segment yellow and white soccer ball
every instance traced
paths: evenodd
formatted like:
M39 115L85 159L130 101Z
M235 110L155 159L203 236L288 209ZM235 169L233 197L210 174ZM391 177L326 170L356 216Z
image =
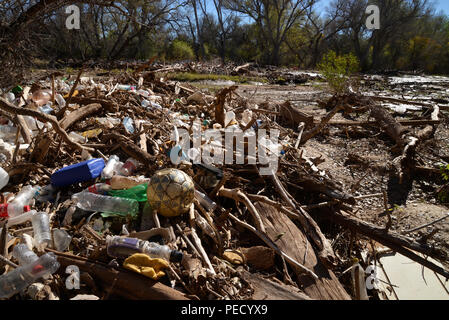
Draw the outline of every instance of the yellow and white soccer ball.
M194 199L194 183L190 176L178 169L171 168L158 171L152 176L148 185L147 194L148 201L152 209L157 211L162 215L168 217L173 217L178 216L188 211Z

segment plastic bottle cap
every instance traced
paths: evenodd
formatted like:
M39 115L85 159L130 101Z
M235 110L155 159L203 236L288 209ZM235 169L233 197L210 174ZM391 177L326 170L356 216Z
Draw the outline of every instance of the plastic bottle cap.
M170 261L173 262L181 262L183 258L183 253L180 251L173 250L170 255Z
M27 205L23 207L23 211L26 212L27 212L31 211L31 207L28 205Z

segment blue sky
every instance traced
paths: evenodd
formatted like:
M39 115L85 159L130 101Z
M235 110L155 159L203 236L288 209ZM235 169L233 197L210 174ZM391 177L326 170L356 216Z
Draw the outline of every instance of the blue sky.
M447 14L449 14L449 1L447 0L433 0L437 12L442 11ZM332 0L321 0L319 5L323 6L321 7L326 7L331 1Z

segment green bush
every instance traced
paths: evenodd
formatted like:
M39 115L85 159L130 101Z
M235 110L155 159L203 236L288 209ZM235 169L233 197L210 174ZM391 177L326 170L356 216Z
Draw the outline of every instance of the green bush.
M339 56L333 51L329 51L323 58L321 62L318 64L318 68L333 90L338 94L348 93L350 85L350 76L359 71L360 67L358 59L351 53L345 55Z
M194 52L192 48L187 42L180 40L177 39L172 42L170 46L168 55L170 59L179 60L186 60L193 59L194 57Z

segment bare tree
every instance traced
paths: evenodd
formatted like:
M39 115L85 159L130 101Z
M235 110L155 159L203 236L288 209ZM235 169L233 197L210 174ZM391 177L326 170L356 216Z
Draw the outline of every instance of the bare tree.
M307 9L315 4L317 0L250 0L246 1L236 0L226 0L226 6L230 9L245 15L252 19L256 24L259 30L260 35L269 51L268 61L273 64L278 65L280 62L280 53L281 45L285 43L287 34L295 23L303 16Z

